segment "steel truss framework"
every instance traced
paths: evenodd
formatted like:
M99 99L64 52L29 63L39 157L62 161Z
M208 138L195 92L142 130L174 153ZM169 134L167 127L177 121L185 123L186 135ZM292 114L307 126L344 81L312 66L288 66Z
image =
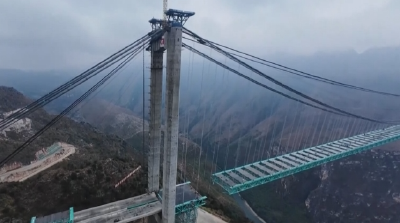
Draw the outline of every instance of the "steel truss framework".
M325 163L339 159L371 149L400 139L400 124L384 129L377 130L324 144L314 147L309 148L261 161L256 162L243 166L213 174L212 177L213 182L219 185L230 194L234 194L293 174L299 172L318 166Z
M203 197L196 199L197 200L188 201L184 203L177 205L175 209L175 214L178 215L183 213L192 211L193 209L197 210L198 207L205 205L206 202L205 201L207 197L203 196Z
M201 196L190 186L190 182L186 182L175 186L177 187L176 188L176 199L175 214L178 219L178 215L182 217L183 215L186 218L196 217L197 215L197 208L201 206L205 205L206 201L205 201L207 197L205 196ZM162 202L162 188L157 195L161 202ZM196 213L195 215L191 214L190 213L194 211Z
M179 214L177 214L175 219L175 223L196 223L197 217L197 207L192 207L191 209L185 212L183 212Z
M71 208L70 206L69 211L66 211L57 213L47 216L36 218L37 217L32 217L30 223L73 223L74 221L74 210L72 206Z

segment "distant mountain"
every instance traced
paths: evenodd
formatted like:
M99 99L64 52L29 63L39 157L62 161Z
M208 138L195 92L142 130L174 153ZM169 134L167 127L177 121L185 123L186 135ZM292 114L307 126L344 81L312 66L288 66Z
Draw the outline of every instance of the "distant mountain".
M30 98L37 98L45 94L72 78L72 76L66 72L50 71L45 71L41 72L37 71L26 71L6 69L0 69L0 82L2 86L8 86L13 87L21 92Z
M75 117L83 120L86 122L78 122L68 118L63 118L55 125L38 138L12 160L27 164L35 159L35 153L44 147L48 147L55 142L66 142L76 147L76 153L59 163L22 182L0 183L0 223L13 222L26 222L33 216L42 216L66 210L71 206L77 211L146 193L147 181L146 168L146 158L141 155L147 148L143 149L142 144L141 119L134 116L131 111L102 100L93 100L89 105L78 110ZM200 193L208 197L206 207L221 216L228 216L232 222L243 223L249 222L228 196L221 193L221 189L214 185L213 191L207 191L210 187L209 179L195 179L194 175L192 183L200 182ZM0 134L0 158L6 157L54 117L44 110L40 109L28 116L32 122L32 129L20 132L8 131L6 136ZM13 88L0 86L0 108L1 114L20 108L32 101ZM115 190L114 185L139 165L142 165L142 169ZM192 164L191 152L188 154L188 163ZM183 166L180 166L179 172L186 172ZM97 128L87 123L98 124ZM89 110L96 106L96 111ZM137 134L131 135L135 130ZM189 148L193 150L194 144Z
M203 146L203 157L208 155L208 159L217 160L221 169L241 165L297 149L301 146L314 145L319 141L329 140L332 135L346 135L346 124L355 125L354 120L335 117L284 99L234 77L227 78L229 74L218 70L214 73L205 74L202 81L201 68L193 68L196 72L190 76L182 76L181 84L180 132ZM339 205L331 206L320 201L329 198L333 204L337 198L326 196L333 193L341 193L341 199L356 191L357 187L344 188L327 186L327 182L335 182L336 178L345 179L351 186L352 176L335 168L330 170L329 176L324 175L325 170L318 167L279 181L252 189L242 194L259 215L269 222L336 222L337 218L325 214L332 210L343 211ZM400 77L395 75L399 66L395 64L385 68L375 67L372 60L385 60L376 56L370 56L353 52L321 54L305 58L297 58L297 62L306 61L315 74L325 73L333 79L375 89L399 93L397 86L400 81ZM292 87L329 104L353 113L376 119L393 120L399 119L400 104L396 102L397 98L370 94L314 82L274 72L264 68L264 72ZM368 165L370 152L359 155L355 155L353 159L358 159L361 166ZM377 172L392 176L396 169L384 168ZM366 207L359 205L360 215L357 221L364 222L368 218L362 218L362 211L367 211ZM362 175L367 176L374 173L373 169L363 169ZM139 101L132 109L139 112L142 105ZM385 149L396 149L399 144L386 145ZM365 187L365 191L374 191L373 184ZM342 215L351 218L352 211L347 211ZM326 165L338 166L345 160ZM350 198L345 207L353 208ZM392 187L383 181L381 188ZM386 154L386 151L376 150L376 154ZM214 74L219 75L214 82L211 78ZM97 106L92 103L89 110L94 110ZM395 215L391 215L391 219L397 219ZM388 162L397 162L395 158ZM366 184L372 183L367 179ZM319 134L313 139L315 133ZM394 156L389 154L389 159Z
M200 60L190 61L191 55L184 54L181 79L180 122L180 133L203 147L203 158L207 157L218 164L219 169L223 169L265 158L317 143L316 138L312 137L315 131L322 141L329 140L332 135L346 135L345 123L355 125L355 120L345 119L329 115L288 100L274 94L216 66ZM363 87L400 94L398 86L400 82L400 66L399 62L400 47L390 47L369 50L360 54L353 51L324 53L320 53L310 56L301 56L281 55L271 60L312 74ZM314 212L318 206L311 206L324 197L320 192L310 193L320 187L327 193L334 193L339 190L343 197L352 191L339 188L324 188L327 181L320 178L321 168L316 168L272 184L259 187L244 193L244 197L262 218L274 222L288 222L292 219L302 219L298 222L323 221L322 215L326 212ZM141 128L139 119L132 116L142 117L143 109L141 72L135 68L124 73L102 90L92 101L81 107L81 112L74 116L95 124L104 131L112 130L124 135L124 128L133 131ZM266 74L295 89L335 107L374 119L387 120L399 120L400 103L396 97L381 96L316 82L246 61ZM263 83L292 96L297 96L227 60L226 64ZM46 108L54 112L58 112L80 94L84 87L71 93L74 97L63 97ZM126 125L116 121L121 114L128 114L132 123L138 123L137 127ZM328 177L341 177L347 181L351 181L351 175L344 177L342 172L333 171ZM273 197L275 207L264 203L269 197ZM37 89L29 88L33 95L41 93ZM367 126L365 122L357 121L358 126ZM148 97L146 93L144 104L148 108ZM145 91L148 92L148 80L145 79ZM369 158L363 159L359 162L368 162ZM284 212L293 208L296 212ZM392 144L390 148L396 148L397 144ZM370 170L366 170L361 174L368 174ZM8 76L0 76L0 81ZM306 200L311 205L306 207ZM148 113L144 111L146 118ZM263 203L258 199L264 199ZM115 107L116 105L125 109ZM112 112L108 113L110 107ZM363 222L361 218L357 220Z
M399 165L400 161L400 145L398 144L393 150L387 151L378 149L366 152L353 156L325 165L321 168L320 183L317 188L310 193L306 201L307 207L313 217L314 222L368 222L391 223L400 222L400 180L398 176L400 173Z
M118 106L108 101L101 99L93 99L95 100L90 100L85 104L79 107L79 111L73 113L72 118L76 120L86 122L91 124L97 128L102 130L105 134L114 134L126 139L133 137L135 135L140 135L143 130L143 119L136 116L131 110L124 108ZM148 131L148 124L146 120L145 125L145 131Z
M25 181L18 183L0 183L0 222L10 222L11 218L15 223L19 220L26 222L33 216L41 216L65 210L71 206L77 211L109 202L145 193L146 184L144 172L140 172L128 181L117 190L113 188L114 184L124 177L142 162L120 137L102 134L91 126L75 122L68 118L62 118L60 122L43 134L12 160L24 162L25 164L35 159L35 154L39 149L49 146L58 141L65 142L73 145L77 148L77 152L69 158L34 176ZM39 110L28 116L32 121L32 129L20 132L7 132L6 136L0 135L0 155L2 159L8 155L54 117L43 110ZM7 87L0 87L0 111L7 112L19 108L29 103L28 99L14 89Z

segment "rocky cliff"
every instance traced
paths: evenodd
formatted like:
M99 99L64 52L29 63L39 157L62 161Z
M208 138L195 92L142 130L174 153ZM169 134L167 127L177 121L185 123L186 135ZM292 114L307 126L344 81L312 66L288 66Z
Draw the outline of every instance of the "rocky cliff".
M311 192L306 201L306 204L314 222L327 223L340 222L391 223L400 222L400 178L398 177L400 173L400 150L391 150L377 149L346 158L323 166L320 173L321 181L317 188Z

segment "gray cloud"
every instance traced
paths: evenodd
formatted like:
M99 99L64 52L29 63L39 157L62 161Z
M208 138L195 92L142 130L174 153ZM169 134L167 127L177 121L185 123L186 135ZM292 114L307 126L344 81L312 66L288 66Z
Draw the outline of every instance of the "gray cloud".
M310 54L320 51L354 49L359 52L375 47L400 45L400 30L398 26L400 1L383 0L379 1L369 0L338 0L334 1L320 0L290 1L291 0L274 1L246 0L204 0L200 1L170 0L169 7L193 11L197 14L187 22L186 27L205 37L227 45L259 55L266 55L281 52L295 54ZM40 0L36 1L10 0L0 2L0 68L35 69L84 69L145 34L150 30L148 20L153 17L160 18L162 14L162 0L135 1L129 0L110 1L106 0Z

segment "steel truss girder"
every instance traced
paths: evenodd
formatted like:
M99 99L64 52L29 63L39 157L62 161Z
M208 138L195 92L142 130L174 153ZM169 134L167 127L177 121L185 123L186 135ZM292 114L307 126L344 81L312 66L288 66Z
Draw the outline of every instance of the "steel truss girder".
M213 182L218 184L230 194L234 194L276 180L318 166L322 164L336 160L371 149L400 139L400 130L399 126L387 128L386 131L382 130L377 130L365 134L376 134L377 132L386 134L381 138L375 140L377 141L370 142L362 146L350 147L338 153L333 153L329 155L324 155L320 158L308 162L304 162L300 165L294 167L290 167L283 170L277 171L271 174L266 174L255 179L251 179L243 177L243 182L231 176L230 173L240 173L238 169L246 171L252 174L247 168L248 167L254 168L258 164L266 163L267 161L284 160L286 155L296 154L295 157L299 156L297 152L294 152L266 160L260 161L236 168L216 173L212 175ZM306 149L299 151L311 151L312 148L316 152L320 146L332 146L332 142ZM363 136L363 134L351 137L345 139L347 140L355 140ZM236 185L231 185L223 181L227 178ZM335 141L340 144L343 139ZM323 152L326 154L326 151Z

